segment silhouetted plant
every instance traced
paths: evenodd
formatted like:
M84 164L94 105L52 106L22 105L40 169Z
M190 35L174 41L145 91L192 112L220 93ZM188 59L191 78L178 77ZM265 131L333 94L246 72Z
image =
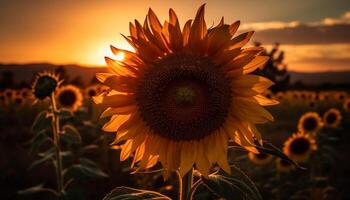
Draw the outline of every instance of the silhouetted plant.
M275 83L270 89L274 92L286 90L289 84L290 79L290 75L288 73L287 68L287 64L284 63L285 53L284 51L279 49L280 44L276 42L274 46L270 51L264 50L261 55L269 56L270 57L263 69L258 69L255 73L266 77L271 80ZM254 45L257 46L261 46L261 42L255 42Z

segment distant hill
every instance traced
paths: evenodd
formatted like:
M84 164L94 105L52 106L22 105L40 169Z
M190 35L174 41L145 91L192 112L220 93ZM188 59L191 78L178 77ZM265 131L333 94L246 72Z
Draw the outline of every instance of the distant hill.
M31 82L39 72L48 71L54 71L60 68L64 70L66 74L69 78L69 80L73 80L78 78L85 84L89 84L94 77L96 73L103 72L108 72L107 68L103 67L85 67L77 65L57 65L46 63L34 63L32 64L0 64L0 79L4 71L9 71L13 73L15 82L17 83L25 81L26 82Z
M340 72L321 72L311 73L293 72L289 72L291 76L291 83L296 83L294 82L301 81L303 84L308 85L313 85L334 84L350 84L350 71L344 71Z
M87 67L76 65L57 65L46 63L35 63L33 64L0 64L0 79L4 71L9 71L13 73L15 82L19 83L23 81L27 82L31 82L37 73L47 70L54 71L60 67L64 69L66 73L69 77L69 80L73 80L79 77L83 84L89 84L94 77L96 73L102 72L106 72L109 70L106 68L97 66L95 67ZM306 85L336 84L350 84L350 71L346 71L344 72L325 72L309 73L293 72L289 72L291 76L291 82L294 83L300 81Z

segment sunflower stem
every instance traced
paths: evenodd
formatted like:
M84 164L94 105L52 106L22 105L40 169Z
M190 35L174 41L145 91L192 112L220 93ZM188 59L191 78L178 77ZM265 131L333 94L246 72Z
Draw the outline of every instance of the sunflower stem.
M56 114L58 110L57 109L54 93L52 93L50 99L51 99L52 113L53 111L52 122L53 138L55 147L56 167L57 188L57 190L59 194L63 192L63 185L62 166L62 162L60 148L59 121L59 119Z
M184 177L182 177L182 188L181 195L179 199L182 200L189 200L190 198L190 193L193 183L193 170L192 168L189 172L184 175Z

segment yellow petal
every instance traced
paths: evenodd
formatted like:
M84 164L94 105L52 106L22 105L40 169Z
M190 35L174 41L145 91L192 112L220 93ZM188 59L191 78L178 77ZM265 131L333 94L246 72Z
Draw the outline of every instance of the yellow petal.
M239 63L242 64L243 68L240 67L236 65L237 66L230 66L233 67L228 73L229 78L230 77L235 77L240 76L244 74L248 74L252 72L253 72L259 68L263 67L266 63L268 61L269 57L265 56L258 56L245 63Z
M167 167L172 171L178 170L178 169L180 165L180 151L179 144L178 142L170 141L168 145L167 152Z
M183 38L183 46L187 46L189 42L187 41L189 41L189 37L190 33L192 20L188 20L185 24L183 28L182 34Z
M93 99L96 104L100 104L107 107L118 107L130 105L134 105L135 104L134 100L134 96L130 94L126 95L118 94L114 95L106 96L94 96Z
M238 29L240 25L240 21L237 21L235 22L229 26L229 32L232 37L236 32Z
M251 32L247 32L239 35L231 40L229 45L229 49L234 49L243 47L246 43L247 44L254 33L254 31L249 31Z
M138 110L136 105L127 105L129 106L115 107L110 107L105 110L101 115L100 118L103 118L108 117L114 115L127 115L132 113Z
M129 76L136 77L138 73L136 69L119 61L111 59L112 58L106 57L105 56L105 61L108 66L112 71L121 76Z
M111 117L110 121L105 124L102 129L107 132L116 132L121 125L130 118L131 115L115 115Z
M199 140L201 141L196 141L196 143L194 147L197 148L196 161L196 166L197 168L203 176L207 177L209 174L210 168L211 166L209 161L205 153L204 144L203 145L203 140Z
M187 141L182 143L181 152L181 158L180 169L179 171L181 176L183 177L187 172L191 170L195 161L196 155L197 150L196 150L195 146L192 145L195 144L191 141Z
M105 85L117 91L127 93L134 93L135 89L136 91L137 83L137 79L130 77L123 76L119 76L114 74L106 73L97 73L96 76L97 79Z
M204 17L205 8L205 4L203 4L198 10L195 18L192 25L189 36L189 44L193 51L203 53L205 45L205 42L202 41L205 37L207 33L207 29Z
M133 161L132 160L131 168L133 168L135 164L139 161L140 161L144 154L145 150L145 142L144 142L136 149Z
M251 123L257 124L264 123L268 121L273 121L274 119L272 115L266 110L255 102L247 101L246 99L238 97L233 97L232 100L232 105L231 112L238 118L244 121L253 122Z
M170 43L172 46L173 50L178 51L182 49L183 45L183 40L181 30L180 28L178 19L175 12L171 9L169 11L169 31Z
M122 145L122 150L120 154L120 160L123 161L127 159L127 157L128 159L131 153L131 147L133 140L129 140L125 142L126 143Z
M253 75L245 75L236 78L231 81L231 82L233 94L235 96L254 96L262 93L266 90L272 85L273 85L273 82L268 79L261 76Z
M253 96L253 97L258 103L259 104L263 106L268 106L280 104L278 103L280 102L274 99L270 99L262 95L255 95L257 96Z

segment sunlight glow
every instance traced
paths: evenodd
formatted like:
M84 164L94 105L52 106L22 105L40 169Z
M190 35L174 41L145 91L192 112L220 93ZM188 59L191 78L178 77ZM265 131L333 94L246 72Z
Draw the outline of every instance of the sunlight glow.
M122 52L119 52L115 57L115 58L117 61L121 61L124 60L125 56L126 55Z

